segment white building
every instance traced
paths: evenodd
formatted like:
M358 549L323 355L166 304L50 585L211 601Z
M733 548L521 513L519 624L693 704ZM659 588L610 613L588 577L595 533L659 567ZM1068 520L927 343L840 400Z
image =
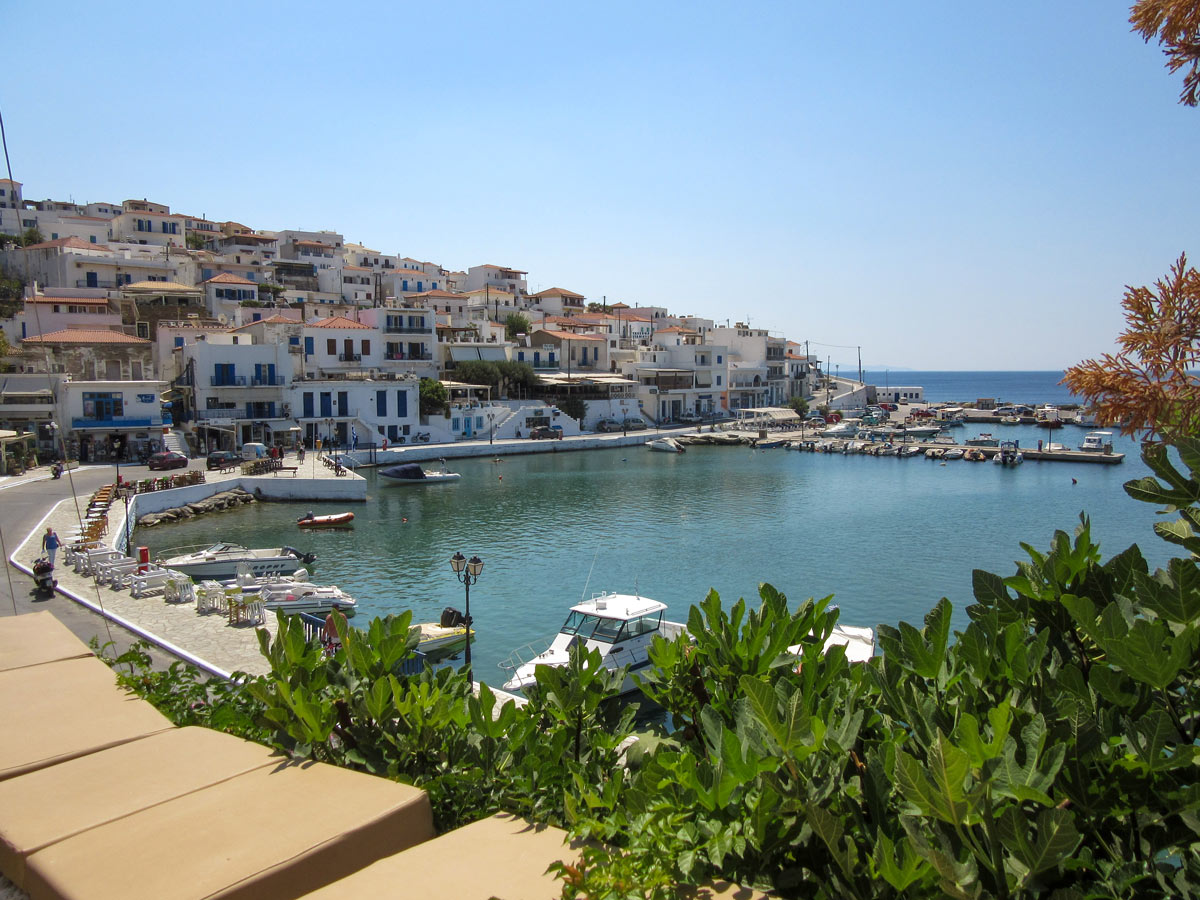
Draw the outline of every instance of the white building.
M469 267L464 284L459 285L459 289L466 291L474 291L489 286L502 289L516 296L524 296L529 293L526 278L527 272L508 267L488 264Z

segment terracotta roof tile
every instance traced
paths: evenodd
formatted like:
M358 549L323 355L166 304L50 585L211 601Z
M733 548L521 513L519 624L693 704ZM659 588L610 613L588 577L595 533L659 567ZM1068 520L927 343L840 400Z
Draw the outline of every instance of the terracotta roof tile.
M255 282L240 277L228 272L223 272L203 282L205 284L211 283L252 285L257 286Z
M334 316L309 323L307 327L321 328L352 329L370 329L371 326L356 322L341 316Z
M196 292L200 289L176 282L166 281L142 281L122 286L122 290L143 293L147 292L154 293L191 293Z
M531 295L538 298L553 296L558 296L576 299L585 299L584 295L580 294L564 289L553 287Z
M60 344L111 344L122 343L150 345L151 341L118 331L99 329L65 329L38 336L24 338L21 343Z
M48 249L52 248L100 250L107 251L111 249L107 245L91 243L75 236L65 237L28 246L24 249Z
M561 340L580 340L603 341L607 340L604 336L588 334L581 334L570 332L565 332L547 329L540 332L546 334Z

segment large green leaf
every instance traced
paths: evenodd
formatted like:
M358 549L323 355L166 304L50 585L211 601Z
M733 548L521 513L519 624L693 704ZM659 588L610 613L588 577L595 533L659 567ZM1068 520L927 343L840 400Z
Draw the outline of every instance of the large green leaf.
M1038 814L1035 828L1031 830L1030 824L1018 809L1010 806L1002 812L997 822L997 829L1004 847L1020 864L1022 872L1019 887L1025 888L1040 874L1057 867L1072 854L1083 839L1075 826L1073 814L1067 809L1043 809Z

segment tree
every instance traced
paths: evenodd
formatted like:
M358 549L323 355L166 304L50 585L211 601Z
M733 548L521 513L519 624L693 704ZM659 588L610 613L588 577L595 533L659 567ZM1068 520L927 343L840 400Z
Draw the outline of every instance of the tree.
M561 411L582 423L587 414L588 405L583 399L571 396L556 402L556 404Z
M446 388L439 380L421 377L419 385L419 401L420 415L425 416L435 415L441 413L446 409L448 397Z
M589 302L586 308L589 313L609 313L609 308L607 304L603 302Z
M22 246L31 246L45 242L44 234L35 226L26 229L22 234L20 240Z
M804 398L798 397L794 397L789 400L787 405L799 415L802 417L806 415L809 409L808 403Z
M203 249L206 242L204 237L200 234L196 232L191 232L186 235L186 245L189 250L199 250Z
M508 315L505 321L505 329L506 337L511 340L518 334L528 334L530 329L530 321L528 317L521 313L513 312Z
M482 360L468 360L456 363L454 370L454 379L469 384L499 387L501 376L496 363Z
M1063 383L1097 409L1098 422L1119 425L1123 433L1132 435L1145 429L1151 437L1165 431L1181 434L1195 434L1200 428L1200 380L1193 373L1200 365L1200 272L1187 266L1186 254L1181 254L1167 278L1159 280L1153 287L1127 287L1123 303L1128 329L1118 337L1120 352L1081 362L1065 371Z
M264 301L274 305L278 305L281 298L286 289L284 286L271 283L264 283L259 286L259 295Z
M1156 36L1167 58L1167 69L1173 73L1187 68L1180 103L1194 107L1200 104L1200 3L1195 0L1138 0L1131 12L1130 22L1147 43Z
M525 362L511 361L502 361L495 364L500 374L500 396L507 396L510 390L515 387L521 389L526 393L536 385L538 381L537 377L531 365Z

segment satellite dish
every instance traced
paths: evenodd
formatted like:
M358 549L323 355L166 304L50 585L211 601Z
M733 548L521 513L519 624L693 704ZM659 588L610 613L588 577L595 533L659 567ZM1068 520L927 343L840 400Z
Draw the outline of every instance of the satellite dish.
M220 324L225 325L229 323L229 318L226 314L222 313L217 315L217 319Z

